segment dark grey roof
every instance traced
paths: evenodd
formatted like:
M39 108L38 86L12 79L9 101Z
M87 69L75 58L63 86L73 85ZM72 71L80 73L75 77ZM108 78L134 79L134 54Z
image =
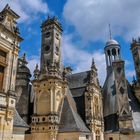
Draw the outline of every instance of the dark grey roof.
M115 84L114 73L115 72L111 71L110 72L107 76L105 83L102 90L103 102L103 111L104 117L109 115L117 113L118 108L117 107L116 93Z
M131 87L128 85L128 89L129 101L130 107L131 105L132 114L133 122L132 120L134 131L136 132L140 132L140 104L136 97L135 96L133 91Z
M17 71L19 73L26 73L30 74L30 71L28 67L23 65L19 67Z
M119 126L118 117L117 113L113 114L112 114L104 117L104 131L114 132L119 131Z
M86 72L77 73L68 75L67 77L68 83L70 89L76 88L85 87L89 82L90 71L84 71Z
M84 96L85 92L85 91L90 79L90 71L86 71L84 72L72 74L67 76L68 82L68 84L70 88L71 93L76 103L77 111L80 116L85 123L85 94Z
M28 128L29 127L26 123L20 116L17 111L18 110L15 110L14 115L14 123L13 121L14 127L24 127Z
M67 94L64 100L62 111L61 117L60 126L59 132L83 132L90 133L89 129L86 126L81 118L77 112L77 110L75 102L71 94L70 90L68 90Z
M140 132L140 104L136 97L135 98L135 94L132 88L128 82L127 85L128 89L129 105L130 106L132 113L132 118L133 118L132 122L133 128L135 132ZM117 131L119 130L118 123L118 119L115 112L113 115L113 113L111 114L110 112L110 115L105 115L104 117L105 127L105 131ZM106 99L111 99L109 100L113 101L110 96L109 96L106 94L110 92L108 91L107 93L107 91L103 93L107 95L104 95L104 97L107 97L103 99L106 101L108 100ZM109 105L108 103L106 107L108 107L108 108L104 108L104 113L105 111L105 109L109 110ZM111 121L112 123L110 124L109 122ZM112 80L109 80L107 81L111 81ZM105 87L106 89L108 88L106 87ZM114 82L110 82L112 83ZM105 103L104 106L105 107Z
M80 88L70 89L71 92L73 97L79 97L83 95L85 93L86 87L82 87Z

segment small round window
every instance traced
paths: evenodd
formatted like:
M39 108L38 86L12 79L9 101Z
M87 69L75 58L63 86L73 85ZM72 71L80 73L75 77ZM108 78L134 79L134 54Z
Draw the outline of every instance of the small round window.
M47 53L50 49L50 46L48 45L45 46L45 50Z

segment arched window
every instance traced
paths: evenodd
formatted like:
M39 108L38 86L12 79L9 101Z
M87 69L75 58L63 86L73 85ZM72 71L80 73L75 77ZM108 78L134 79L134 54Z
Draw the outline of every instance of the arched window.
M116 48L112 49L113 60L114 58L114 61L117 54L116 53L116 49L114 49Z
M96 130L95 134L96 132L96 140L100 140L100 131L98 130Z
M116 49L114 49L116 48L112 49L112 55L115 56L116 54Z
M107 52L108 56L112 55L111 54L109 49Z
M120 55L120 50L118 48L118 55Z

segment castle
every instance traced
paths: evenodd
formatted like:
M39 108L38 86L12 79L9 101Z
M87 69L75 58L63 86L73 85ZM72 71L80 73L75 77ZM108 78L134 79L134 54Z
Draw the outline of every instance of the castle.
M20 17L7 5L0 13L0 139L3 140L139 140L140 138L140 60L140 40L133 39L131 45L131 49L133 57L137 79L131 84L126 80L124 67L125 63L121 58L120 44L116 40L110 39L107 42L104 49L106 60L107 72L107 76L103 87L100 86L98 79L97 69L94 60L92 59L91 70L73 74L71 67L64 67L61 63L61 38L63 30L60 22L54 16L53 18L49 17L42 23L41 28L42 37L41 47L40 70L38 65L34 66L35 68L33 75L35 79L31 80L31 74L27 64L26 55L24 54L20 59L18 56L21 41L24 40L20 36L19 30L16 24L16 20Z

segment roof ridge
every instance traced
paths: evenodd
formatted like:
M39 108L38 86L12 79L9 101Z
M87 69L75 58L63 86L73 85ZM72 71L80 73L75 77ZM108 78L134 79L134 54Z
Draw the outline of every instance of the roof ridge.
M67 75L69 76L79 74L87 72L90 72L90 70L85 71L79 72L78 72Z

